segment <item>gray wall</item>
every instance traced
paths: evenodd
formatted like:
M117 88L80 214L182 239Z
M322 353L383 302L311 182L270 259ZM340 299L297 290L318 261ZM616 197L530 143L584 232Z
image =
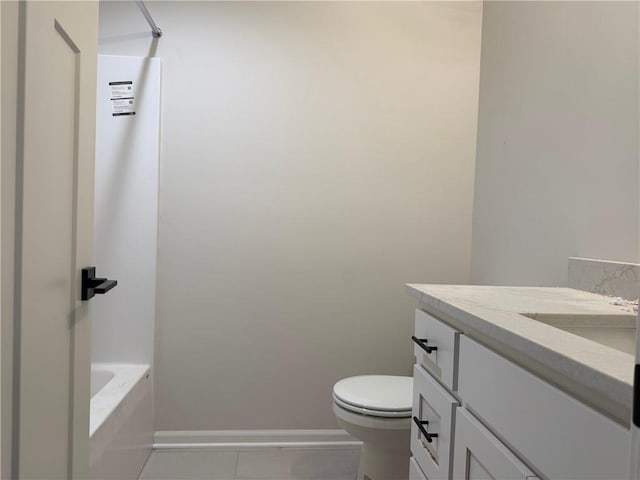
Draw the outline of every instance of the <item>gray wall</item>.
M0 5L1 19L0 23L1 63L0 79L1 127L0 131L1 145L0 175L1 179L1 206L0 213L2 218L0 239L1 271L0 281L1 289L0 337L1 341L0 376L0 422L3 426L0 430L0 478L10 478L12 449L11 443L13 422L12 414L13 350L14 293L13 286L14 264L15 222L16 128L18 84L18 41L19 9L18 2L4 1Z
M485 2L483 16L480 94L473 226L472 283L490 284L565 285L567 280L567 257L577 256L639 262L639 75L639 15L637 2Z
M341 377L367 373L411 375L413 303L404 292L404 282L465 283L469 278L471 222L478 91L481 15L481 3L345 3L147 2L165 35L153 45L144 20L131 2L102 2L100 25L100 53L139 55L154 54L163 59L163 77L156 367L156 430L336 428L331 406L331 385Z

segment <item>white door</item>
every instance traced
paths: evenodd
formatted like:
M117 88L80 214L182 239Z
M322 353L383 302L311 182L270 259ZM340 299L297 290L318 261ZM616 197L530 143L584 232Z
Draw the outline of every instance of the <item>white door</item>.
M631 461L630 472L630 480L640 480L640 328L637 329L636 338L636 353L634 379L632 416L631 427L631 452L630 457ZM640 327L640 312L639 311L637 324Z
M90 388L90 329L89 304L80 300L80 269L91 265L92 255L96 67L98 2L41 2L33 1L20 4L20 44L16 186L15 319L14 345L16 349L14 407L13 478L53 479L87 477L88 467L89 394Z

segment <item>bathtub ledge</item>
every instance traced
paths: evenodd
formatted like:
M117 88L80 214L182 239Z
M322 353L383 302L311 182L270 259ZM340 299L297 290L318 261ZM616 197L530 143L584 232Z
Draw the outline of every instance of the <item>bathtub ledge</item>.
M90 419L90 438L98 430L109 416L113 413L123 400L128 392L143 378L148 374L150 369L149 365L116 364L107 363L103 364L93 364L94 368L113 371L114 376L95 396L91 398Z

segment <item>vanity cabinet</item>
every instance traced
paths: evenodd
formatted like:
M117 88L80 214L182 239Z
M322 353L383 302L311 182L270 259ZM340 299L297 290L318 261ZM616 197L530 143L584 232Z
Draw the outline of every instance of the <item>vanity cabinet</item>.
M522 462L499 440L474 417L464 409L460 409L457 413L455 434L457 439L455 447L453 469L453 479L476 480L507 479L512 480L528 480L537 479L536 475Z
M460 394L465 401L465 405L479 415L491 430L503 438L531 464L536 466L544 476L549 478L585 480L628 479L630 431L538 377L464 335L460 342L460 367L459 374Z
M414 385L411 439L411 478L424 478L428 480L525 479L545 478L569 480L622 480L628 478L629 458L629 430L519 366L450 325L421 310L416 310Z

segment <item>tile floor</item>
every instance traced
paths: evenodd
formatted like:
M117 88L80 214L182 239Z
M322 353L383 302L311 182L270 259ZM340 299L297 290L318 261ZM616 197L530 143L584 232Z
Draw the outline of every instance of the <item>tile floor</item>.
M352 480L356 480L360 449L355 447L310 449L312 448L270 448L248 449L236 451L225 450L181 451L154 451L150 457L141 474L140 480Z

